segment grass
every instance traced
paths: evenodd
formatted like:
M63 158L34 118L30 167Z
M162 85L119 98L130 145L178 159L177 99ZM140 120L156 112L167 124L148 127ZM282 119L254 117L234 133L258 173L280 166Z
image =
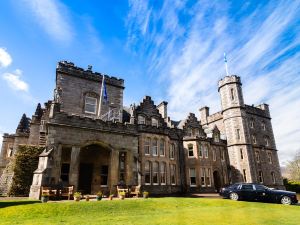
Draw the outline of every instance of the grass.
M237 225L249 224L253 225L258 224L270 225L277 224L299 224L300 218L300 206L287 206L276 204L249 202L237 202L229 200L220 199L188 198L171 198L153 198L147 199L102 201L96 202L76 202L42 203L35 201L0 201L0 224L77 224L75 225L84 224L156 224L217 224L239 224Z

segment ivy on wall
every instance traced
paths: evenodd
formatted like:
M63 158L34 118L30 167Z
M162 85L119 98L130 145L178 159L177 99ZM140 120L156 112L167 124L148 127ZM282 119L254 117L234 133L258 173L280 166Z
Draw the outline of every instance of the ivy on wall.
M13 164L14 169L13 170L14 174L11 186L8 195L13 196L27 196L29 195L30 187L32 183L33 176L33 172L37 169L38 166L39 156L42 152L44 148L45 147L30 146L24 145L20 145L18 148L16 155L15 153L14 166Z

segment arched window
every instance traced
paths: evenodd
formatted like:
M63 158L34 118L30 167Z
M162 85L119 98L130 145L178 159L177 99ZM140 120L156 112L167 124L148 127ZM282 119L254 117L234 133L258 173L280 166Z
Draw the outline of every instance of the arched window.
M146 161L145 164L145 183L146 185L150 185L151 183L151 163L150 161Z
M265 121L262 121L261 124L262 130L266 131L264 130L266 130L266 126Z
M159 173L159 166L158 162L153 162L153 175L152 180L154 185L157 185L159 182L159 177L158 179Z
M252 117L250 120L250 128L254 128L254 119Z
M158 141L155 137L152 141L152 154L153 156L157 156L158 154Z
M188 147L188 157L194 157L194 153L193 144L189 144Z
M164 139L161 139L160 142L160 156L165 156L165 143Z
M264 137L265 145L268 146L269 146L270 142L269 144L269 137L267 136Z
M96 114L97 110L97 98L87 95L85 97L85 105L84 112L87 113L92 114Z
M256 144L257 143L256 136L254 135L252 135L252 140L253 144Z
M160 181L161 185L165 185L166 183L166 164L165 162L161 162L160 165Z
M145 124L145 117L141 115L138 115L138 124Z
M173 164L171 164L170 167L170 173L171 183L172 185L176 185L176 166Z
M232 88L231 87L230 92L231 100L234 100L234 89Z
M208 153L209 149L208 151L208 146L206 145L202 146L204 147L204 157L207 158L208 158L209 152Z
M276 179L275 174L274 172L271 172L272 182L274 185L276 183Z
M175 145L174 144L170 144L170 159L174 159L175 157Z
M267 152L267 155L268 161L271 165L272 163L272 153L271 152Z
M255 151L255 154L256 162L260 162L260 153L257 151Z
M151 140L148 136L146 139L145 137L144 147L144 151L145 155L150 155L150 146Z

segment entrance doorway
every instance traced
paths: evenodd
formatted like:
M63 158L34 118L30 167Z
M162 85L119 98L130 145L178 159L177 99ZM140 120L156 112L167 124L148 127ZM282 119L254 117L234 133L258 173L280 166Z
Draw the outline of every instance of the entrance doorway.
M214 171L213 174L214 183L215 189L218 193L219 192L221 187L221 183L220 176L218 171Z
M89 163L81 163L80 166L79 179L78 188L81 192L82 190L82 194L87 194L91 193L91 184L93 176L93 164Z

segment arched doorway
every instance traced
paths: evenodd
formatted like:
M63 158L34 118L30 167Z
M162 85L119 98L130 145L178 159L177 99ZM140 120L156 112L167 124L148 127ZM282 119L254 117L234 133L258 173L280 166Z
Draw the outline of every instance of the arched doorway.
M214 183L215 189L218 193L219 192L221 187L221 181L220 176L218 171L214 171L213 174Z
M99 190L104 189L109 186L109 172L111 152L109 148L96 144L92 144L81 148L80 155L79 175L78 184L78 190L84 194L96 194Z

